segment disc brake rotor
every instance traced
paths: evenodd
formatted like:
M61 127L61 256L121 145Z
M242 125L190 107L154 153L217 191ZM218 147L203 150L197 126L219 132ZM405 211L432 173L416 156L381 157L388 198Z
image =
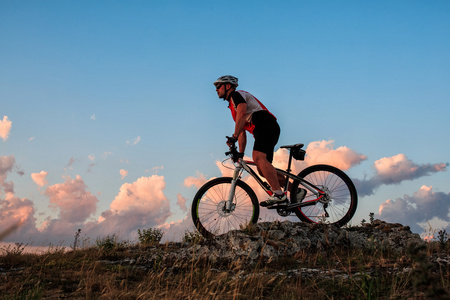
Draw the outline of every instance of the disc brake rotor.
M222 200L224 201L219 202L217 206L217 213L222 217L227 217L231 215L235 209L236 205L235 203L232 203L229 211L226 209L226 205L228 201Z

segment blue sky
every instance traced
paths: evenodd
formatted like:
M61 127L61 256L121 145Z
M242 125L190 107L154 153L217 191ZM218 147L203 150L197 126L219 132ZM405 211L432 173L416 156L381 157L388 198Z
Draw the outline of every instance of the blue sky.
M153 226L188 228L189 205L198 187L188 185L185 178L209 178L222 175L215 163L224 159L225 136L232 133L234 125L225 102L217 98L212 82L221 75L232 74L239 78L241 88L254 94L278 117L282 132L278 146L301 142L305 144L324 141L317 151L309 151L319 157L322 152L340 153L338 160L360 155L346 171L359 185L360 203L352 223L357 224L372 211L385 221L407 223L418 233L430 221L435 229L448 228L450 191L448 166L450 91L450 2L444 1L223 1L10 1L0 0L0 155L3 159L0 168L0 215L5 226L20 219L26 224L8 239L21 241L69 239L78 227L88 224L83 232L110 234L118 229L113 221L99 230L98 220L112 215L132 219L139 200L149 215L123 229L122 235L127 236L138 228ZM159 186L158 195L127 198L120 189ZM84 211L77 219L70 217L74 210ZM43 172L40 181L31 175ZM156 213L158 205L165 208Z

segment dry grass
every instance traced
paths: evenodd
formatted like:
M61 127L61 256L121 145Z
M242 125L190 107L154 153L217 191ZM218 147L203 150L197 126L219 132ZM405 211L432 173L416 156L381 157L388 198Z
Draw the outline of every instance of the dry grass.
M45 254L26 254L18 249L3 249L4 254L0 258L0 299L206 299L414 299L449 299L450 276L448 263L439 265L431 263L430 257L449 257L448 247L437 242L429 242L425 248L411 248L406 255L394 255L376 248L366 251L347 249L331 249L313 253L302 251L291 257L250 266L239 262L225 263L199 260L143 263L145 258L156 251L171 251L184 245L172 244L144 247L127 243L117 245L111 249L105 250L99 246L67 252L55 250Z

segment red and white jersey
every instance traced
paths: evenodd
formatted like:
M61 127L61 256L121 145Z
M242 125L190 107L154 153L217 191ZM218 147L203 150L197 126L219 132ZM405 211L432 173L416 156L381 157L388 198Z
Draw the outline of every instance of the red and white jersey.
M232 116L234 121L236 121L236 114L237 106L241 103L247 103L246 119L246 123L244 129L252 133L255 127L252 121L252 117L255 112L262 111L266 111L272 115L276 119L273 115L258 99L248 92L242 90L238 90L231 93L229 102L229 106L228 106L231 111Z

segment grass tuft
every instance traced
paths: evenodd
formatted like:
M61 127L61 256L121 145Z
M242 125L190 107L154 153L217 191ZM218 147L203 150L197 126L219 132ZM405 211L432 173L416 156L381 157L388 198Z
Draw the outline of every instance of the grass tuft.
M200 259L187 259L180 255L183 251L193 251L206 243L196 232L186 232L183 243L150 243L144 248L141 241L132 242L119 240L115 235L99 238L93 247L74 247L69 251L53 250L43 254L29 254L24 251L26 244L0 249L0 280L1 299L45 299L49 298L130 299L339 299L449 299L450 277L448 239L440 238L421 245L411 245L406 254L396 254L385 250L383 245L374 240L371 249L356 249L349 247L331 247L327 245L320 249L300 251L293 256L274 259L265 264L247 265L236 261ZM254 234L254 227L242 228L249 234ZM323 225L318 225L316 230L322 230Z

